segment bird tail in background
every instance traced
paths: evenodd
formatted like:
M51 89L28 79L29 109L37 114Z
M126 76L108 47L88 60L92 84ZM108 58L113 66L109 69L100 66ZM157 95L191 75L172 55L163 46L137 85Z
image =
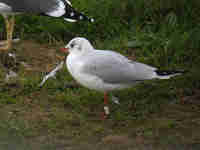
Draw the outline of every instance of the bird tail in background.
M77 11L72 7L70 5L66 5L66 10L65 8L66 13L61 17L64 17L64 20L71 22L82 21L82 20L85 21L94 22L94 19L92 18L90 18L85 15L84 14Z
M175 76L180 75L181 75L187 71L181 71L175 70L177 71L173 70L172 71L166 70L157 70L155 71L156 73L156 78L161 79L168 79Z

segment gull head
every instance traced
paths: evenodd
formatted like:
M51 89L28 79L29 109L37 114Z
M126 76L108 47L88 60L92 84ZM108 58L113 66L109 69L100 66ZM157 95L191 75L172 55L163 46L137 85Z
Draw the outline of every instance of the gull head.
M93 46L91 44L86 38L80 37L75 37L77 38L73 38L65 47L66 48L62 48L61 51L65 52L66 54L66 52L73 53L86 53L92 50L93 50Z

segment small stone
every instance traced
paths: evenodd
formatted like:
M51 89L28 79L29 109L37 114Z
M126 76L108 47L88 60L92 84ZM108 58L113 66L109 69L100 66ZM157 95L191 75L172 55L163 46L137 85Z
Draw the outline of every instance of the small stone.
M109 135L107 136L103 138L102 137L102 142L105 143L116 144L120 144L127 145L131 143L131 141L129 137L125 135Z

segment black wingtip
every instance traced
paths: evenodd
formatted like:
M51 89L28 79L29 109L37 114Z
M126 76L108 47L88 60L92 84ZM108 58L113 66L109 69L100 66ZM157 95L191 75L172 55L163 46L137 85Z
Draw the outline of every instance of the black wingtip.
M87 21L91 23L93 23L95 20L92 18L90 18L83 14L78 12L73 12L73 16L68 14L67 13L63 15L64 18L74 20L74 22L77 21Z
M95 21L94 18L91 18L82 13L77 12L79 13L76 15L80 15L79 16L77 19L77 20L82 21L87 21L91 23L93 23Z
M83 13L76 10L71 6L70 5L66 5L65 11L66 11L64 15L62 16L65 18L74 20L79 21L87 21L91 23L95 22L94 21L94 19L87 16Z
M164 76L176 74L180 73L181 74L188 72L189 71L183 70L156 70L155 73L156 71L157 75Z

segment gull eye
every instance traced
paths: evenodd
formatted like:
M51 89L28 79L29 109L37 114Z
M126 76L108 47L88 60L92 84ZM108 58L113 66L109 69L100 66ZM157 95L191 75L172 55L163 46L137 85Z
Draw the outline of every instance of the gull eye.
M73 43L71 43L70 46L72 48L76 45Z

